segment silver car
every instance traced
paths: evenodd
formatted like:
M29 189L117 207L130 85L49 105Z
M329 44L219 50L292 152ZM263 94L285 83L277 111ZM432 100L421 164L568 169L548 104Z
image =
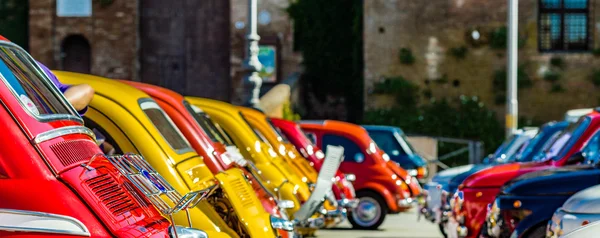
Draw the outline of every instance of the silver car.
M581 191L569 198L554 214L547 227L547 237L560 237L564 234L566 234L595 221L600 221L600 184ZM600 232L600 227L598 227L595 232Z

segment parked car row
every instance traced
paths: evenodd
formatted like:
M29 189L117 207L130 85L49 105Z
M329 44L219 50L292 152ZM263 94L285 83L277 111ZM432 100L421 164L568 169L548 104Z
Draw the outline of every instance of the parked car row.
M76 236L111 237L293 237L314 235L317 228L334 226L347 219L357 229L377 229L387 214L407 211L422 192L418 179L426 176L425 164L406 141L401 130L390 127L366 127L338 121L290 121L268 117L261 111L203 98L186 97L167 89L143 83L111 79L69 72L52 71L61 82L68 85L87 84L94 88L95 94L84 115L78 113L34 60L18 46L6 41L0 41L0 121L4 148L0 153L0 237L71 237ZM383 152L371 136L388 150Z
M443 234L449 237L590 237L585 235L600 232L600 226L589 224L600 220L600 211L597 204L600 199L600 171L598 167L600 147L600 109L571 110L566 114L565 121L547 123L538 130L528 128L520 131L500 146L494 155L483 165L471 165L442 172L435 176L426 186L427 199L420 204L420 212L432 221L438 223ZM531 136L535 130L535 136Z

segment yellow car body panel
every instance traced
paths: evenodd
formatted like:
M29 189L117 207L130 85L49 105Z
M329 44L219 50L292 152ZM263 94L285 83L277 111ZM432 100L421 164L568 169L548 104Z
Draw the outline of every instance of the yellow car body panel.
M284 142L284 139L279 136L273 127L268 124L268 119L265 114L253 109L245 107L238 107L242 113L248 120L252 127L253 127L260 131L265 137L272 147L276 149L280 156L286 160L298 175L302 175L302 180L311 183L316 183L318 175L317 171L311 166L307 160L303 158L295 148Z
M288 163L294 169L296 173L303 175L303 180L311 183L316 184L318 173L306 159L305 160L292 144L286 143L282 137L278 133L274 127L269 124L268 119L265 114L253 109L245 107L238 107L243 115L245 116L250 124L264 135L272 147L277 148L281 157L285 158ZM333 211L338 208L327 199L323 205L326 210ZM336 221L333 219L326 219L326 225L334 225Z
M178 132L186 144L183 149L175 149L163 135L144 111L141 106L145 103L156 104L147 94L126 84L114 80L88 75L64 72L54 72L62 83L69 84L79 84L86 83L93 87L96 93L85 116L88 121L100 126L104 133L110 136L121 152L132 152L141 154L179 193L185 194L191 191L207 188L218 181L220 187L234 209L235 214L239 217L250 235L254 237L275 237L275 233L270 224L270 216L264 209L248 183L239 172L220 173L215 177L201 158L193 149L172 123L174 133ZM238 237L235 231L230 228L208 201L204 200L195 208L190 210L193 227L208 232L211 237ZM175 215L175 223L186 226L188 222L184 211ZM158 108L163 114L165 119L170 120L163 110Z
M270 185L269 188L274 194L281 194L280 199L291 200L295 204L294 208L287 209L288 214L292 215L298 210L303 202L308 200L310 195L310 191L307 184L298 177L289 166L278 157L277 153L256 134L241 115L237 107L227 103L214 100L194 97L186 97L189 103L199 107L211 116L212 119L230 135L240 150L244 157L250 159L258 168L261 172L261 176L265 179L264 184Z

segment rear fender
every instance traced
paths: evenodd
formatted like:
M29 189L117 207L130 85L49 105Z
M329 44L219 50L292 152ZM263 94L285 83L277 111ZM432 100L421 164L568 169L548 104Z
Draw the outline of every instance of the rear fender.
M215 176L220 183L220 185L223 191L227 196L240 220L245 221L246 228L253 237L270 237L275 234L271 227L270 223L269 214L263 209L260 201L254 192L250 184L245 179L241 170L236 168L215 174Z

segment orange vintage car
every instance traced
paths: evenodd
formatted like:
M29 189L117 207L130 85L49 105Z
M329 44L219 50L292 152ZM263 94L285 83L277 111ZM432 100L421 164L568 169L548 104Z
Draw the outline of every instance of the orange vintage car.
M398 213L411 208L414 197L421 193L421 188L417 180L409 175L406 171L393 162L386 153L382 151L370 137L367 131L362 126L344 122L329 120L322 121L301 121L300 126L308 135L314 139L317 146L326 150L327 145L344 146L344 160L339 168L342 172L348 174L355 174L356 178L354 185L359 203L357 207L348 213L349 220L354 228L369 229L377 229L383 222L386 214Z

